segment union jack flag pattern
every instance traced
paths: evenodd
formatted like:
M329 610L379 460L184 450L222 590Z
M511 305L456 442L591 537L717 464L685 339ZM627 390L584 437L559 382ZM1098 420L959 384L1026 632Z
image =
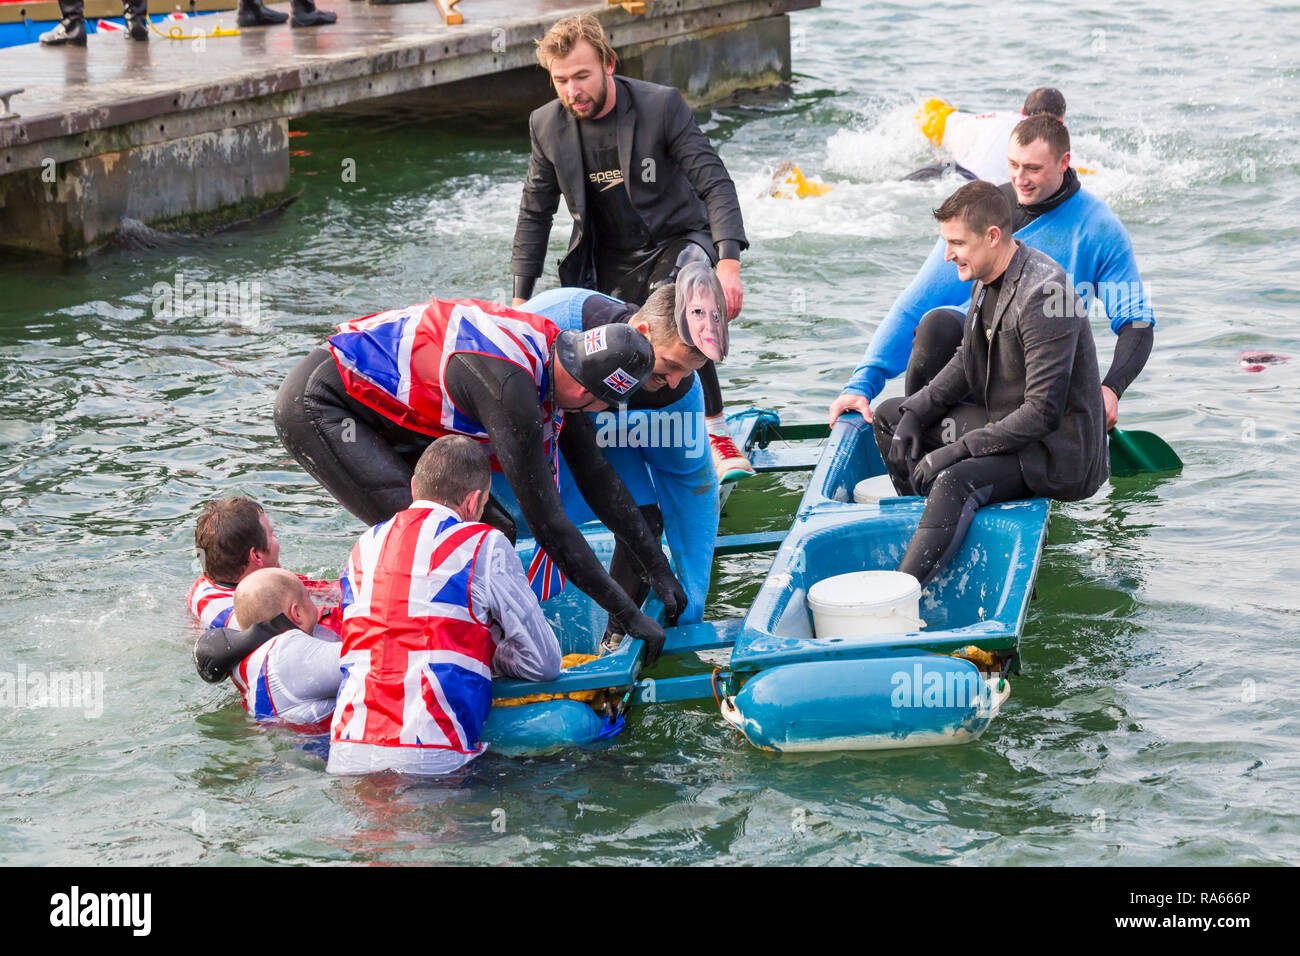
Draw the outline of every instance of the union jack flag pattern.
M629 375L620 367L604 379L604 383L621 395L627 394L629 391L637 386L637 381Z
M239 630L239 625L234 616L233 605L235 588L214 582L205 576L200 576L191 587L187 601L192 614L204 628L229 627ZM294 575L299 578L317 600L331 598L337 590L338 582L311 579L301 575ZM319 623L337 632L341 625L338 607L322 607L320 611Z
M548 363L554 341L561 329L543 317L475 300L436 300L343 323L328 342L348 395L397 424L423 434L439 437L458 433L486 442L488 436L482 425L458 409L441 387L447 361L458 352L495 356L525 368L535 380L545 424L554 417L548 397L549 383Z
M343 642L340 664L344 674L331 724L331 740L389 747L430 747L474 755L484 749L478 740L491 706L491 659L495 647L488 625L476 615L470 590L476 557L491 526L465 522L446 507L420 502L365 533L354 547L342 580Z
M598 327L585 333L584 338L584 349L587 356L606 349L605 335L605 331L603 327Z
M233 617L233 602L234 588L213 582L205 576L200 576L194 583L189 593L187 602L192 613L203 628L230 627L239 628Z

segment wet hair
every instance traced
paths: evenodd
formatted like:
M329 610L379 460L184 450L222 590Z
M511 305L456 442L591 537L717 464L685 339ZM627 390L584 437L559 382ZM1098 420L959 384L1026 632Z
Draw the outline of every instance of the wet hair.
M480 443L463 435L449 435L437 439L424 450L415 466L412 491L417 499L433 501L455 508L472 492L486 490L491 484L491 470L488 455Z
M1029 117L1044 113L1055 117L1063 121L1066 113L1066 102L1064 96L1059 90L1049 87L1040 87L1031 92L1027 97L1022 108L1022 113L1025 117Z
M250 550L267 551L269 544L265 529L261 522L263 510L257 502L245 497L232 497L225 499L205 502L196 522L194 536L196 550L205 575L212 581L229 583L236 581L248 563Z
M246 629L273 618L282 613L288 613L290 605L296 603L304 608L311 603L311 597L305 585L297 576L286 570L278 568L263 568L255 571L241 581L236 588L234 595L234 615L241 628Z
M683 342L678 329L675 316L675 284L669 283L654 290L630 321L645 321L650 327L650 340L655 349L666 348L681 344L686 350L687 357L705 359L705 355L694 346Z
M974 233L983 236L990 227L996 226L1004 236L1011 236L1012 217L1010 204L1000 189L989 182L979 180L965 184L945 200L933 213L935 219L941 223L960 218Z
M1046 142L1054 158L1059 161L1066 153L1070 152L1070 139L1068 131L1063 123L1052 115L1038 114L1022 120L1012 131L1012 138L1022 146L1027 146L1040 139Z
M616 62L616 55L606 36L600 21L592 14L587 13L558 20L542 38L536 41L536 53L539 64L548 72L552 59L568 57L579 41L585 41L594 48L603 67L608 67Z

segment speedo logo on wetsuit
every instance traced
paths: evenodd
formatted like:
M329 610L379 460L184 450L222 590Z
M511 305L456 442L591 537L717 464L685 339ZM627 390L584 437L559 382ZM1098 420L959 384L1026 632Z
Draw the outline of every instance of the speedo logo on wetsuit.
M588 177L590 184L602 192L624 183L621 167L608 170L589 172Z

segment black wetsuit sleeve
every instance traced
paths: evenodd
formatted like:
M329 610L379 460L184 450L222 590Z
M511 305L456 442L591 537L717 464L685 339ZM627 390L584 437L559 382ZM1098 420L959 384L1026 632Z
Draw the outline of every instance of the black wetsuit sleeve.
M630 552L629 557L639 566L642 578L648 583L671 572L659 542L650 530L641 511L616 470L608 461L597 444L595 428L587 416L579 413L568 416L561 434L560 447L578 488L594 514Z
M532 297L534 287L537 280L536 276L524 276L516 275L513 280L513 297L527 300Z
M497 357L459 353L448 361L442 384L460 409L483 425L504 475L509 482L533 537L567 578L608 612L625 620L638 609L606 571L582 535L565 514L552 468L544 453L544 432L536 385L531 376L520 367ZM566 421L561 436L571 427L571 420Z
M1140 327L1135 323L1130 323L1120 328L1111 366L1102 383L1120 397L1145 366L1153 347L1154 337L1154 329L1149 323Z
M664 111L664 127L667 149L697 194L706 205L710 222L710 230L715 244L732 239L742 249L748 247L735 186L722 161L706 136L695 121L691 110L679 93Z
M257 624L243 631L227 628L212 628L205 631L195 643L194 658L198 673L205 682L217 683L225 679L233 668L244 658L272 638L297 627L286 615L280 614L268 621Z
M524 184L513 243L510 273L517 277L539 277L542 273L549 236L561 195L561 190L555 168L541 148L534 125L535 118L529 118L531 150L529 169Z

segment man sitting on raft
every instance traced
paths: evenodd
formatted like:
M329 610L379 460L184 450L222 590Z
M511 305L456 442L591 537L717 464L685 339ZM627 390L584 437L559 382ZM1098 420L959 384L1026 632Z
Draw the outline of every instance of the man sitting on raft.
M649 339L655 351L654 371L641 390L630 396L626 412L605 411L593 417L605 456L634 497L654 535L665 532L688 602L679 624L697 623L702 616L711 576L713 551L718 525L718 481L708 447L703 389L697 373L707 360L722 363L728 348L725 295L715 272L705 263L690 263L679 272L674 284L657 288L639 308L593 290L574 288L553 289L536 295L520 308L551 320L561 328L583 333L609 323L624 323ZM610 574L638 605L648 592L621 543L611 558ZM587 520L585 505L562 473L561 490L567 513L576 524Z
M1052 116L1040 115L1022 121L1013 132L1008 159L1012 181L999 187L1012 208L1012 227L1017 238L1063 265L1071 285L1089 307L1094 299L1102 300L1117 339L1111 366L1101 384L1108 430L1117 423L1119 398L1144 367L1154 342L1154 316L1139 274L1129 236L1109 206L1081 188L1076 173L1070 166L1070 138L1065 126ZM944 367L962 341L965 307L972 290L946 256L944 242L940 239L909 287L899 296L873 336L863 360L829 410L832 424L844 411L855 410L871 421L870 401L880 393L887 380L906 370L905 393L911 396Z
M197 669L204 680L214 684L228 676L239 692L244 709L260 721L272 721L319 733L326 731L341 679L339 638L330 631L317 629L318 611L306 587L298 577L280 568L269 567L254 571L242 579L234 593L234 612L241 620L253 623L245 631L221 627L208 629L197 641L194 654Z
M461 768L486 748L479 738L492 704L492 673L536 681L555 680L561 669L561 649L525 576L512 545L499 530L479 521L490 494L490 462L481 445L464 436L446 436L433 441L419 458L411 481L412 505L366 532L354 546L343 579L342 683L334 712L328 773L359 774L389 770L417 774L445 774Z
M897 569L915 576L924 588L957 550L979 506L1038 495L1069 502L1090 497L1110 474L1095 346L1084 306L1056 261L1011 236L1011 207L999 189L982 181L963 185L934 212L948 260L973 287L959 350L933 380L910 397L881 402L874 420L875 437L898 493L928 495L925 511Z
M234 608L234 595L238 584L251 574L262 568L278 568L280 547L271 520L258 503L244 496L205 502L197 520L194 533L196 551L203 570L190 589L188 603L191 612L203 627L240 627ZM337 601L338 585L336 581L317 581L297 574L298 579L318 598L324 601ZM338 628L338 623L328 611L323 626Z
M647 663L657 658L666 635L612 579L562 508L557 479L561 454L582 497L623 546L642 580L648 581L663 602L668 623L675 623L686 606L686 596L658 542L618 475L601 453L591 421L579 411L598 411L628 399L653 372L654 352L648 340L623 324L605 325L584 334L563 330L541 316L475 300L434 301L343 323L324 348L314 350L291 372L279 390L275 411L276 428L285 446L347 509L371 525L383 522L411 504L412 465L433 438L456 433L489 445L542 552L530 570L530 582L542 599L558 592L566 576L609 613L619 632L646 641ZM484 519L514 539L514 521L490 500Z

